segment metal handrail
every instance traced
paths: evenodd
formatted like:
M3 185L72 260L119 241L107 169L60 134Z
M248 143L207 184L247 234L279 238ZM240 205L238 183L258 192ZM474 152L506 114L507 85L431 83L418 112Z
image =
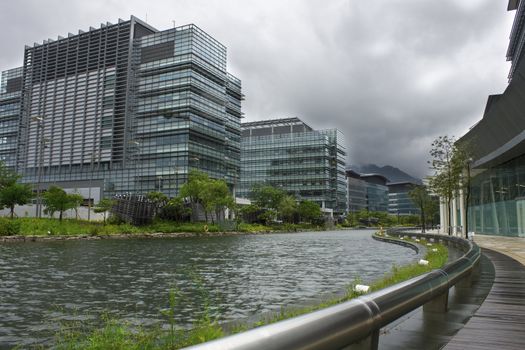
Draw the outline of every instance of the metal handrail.
M216 340L187 348L194 350L292 350L296 349L321 350L340 349L368 338L372 349L377 348L379 329L419 307L440 297L447 296L449 288L471 273L480 260L480 248L474 243L457 237L416 233L399 230L389 230L388 235L395 236L423 237L453 244L466 252L463 256L441 268L364 296L307 314L257 328Z

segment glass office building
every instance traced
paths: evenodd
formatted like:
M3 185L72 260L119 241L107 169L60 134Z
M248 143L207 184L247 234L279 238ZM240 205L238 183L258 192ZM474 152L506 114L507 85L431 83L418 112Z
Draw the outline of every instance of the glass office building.
M452 211L452 226L461 227L468 225L468 231L484 234L525 237L525 70L523 37L525 37L525 1L510 0L508 9L516 11L506 58L512 63L509 75L509 84L503 94L489 96L483 117L474 127L457 142L469 144L473 154L473 160L468 170L472 176L470 183L470 199L468 205L468 222L464 217L461 206L462 193L460 196L460 205L454 205Z
M253 186L257 184L266 184L274 186L294 195L299 200L310 200L316 202L323 208L332 209L335 214L344 214L347 210L347 192L345 174L345 161L346 153L342 133L336 129L320 130L315 130L297 118L288 118L251 122L242 124L241 180L238 192L239 197L249 197Z
M0 159L9 168L14 169L16 165L17 146L20 114L21 91L22 75L23 71L21 67L2 72L0 80Z
M398 182L394 183L388 183L388 210L389 214L396 215L420 215L420 209L415 205L414 201L410 197L409 193L417 184L410 182Z
M17 135L16 169L24 176L23 181L30 183L41 183L43 188L55 183L64 188L76 189L85 196L89 187L94 199L121 193L145 193L156 190L171 196L176 195L182 183L186 182L190 169L200 169L215 178L225 179L232 189L238 183L240 156L241 82L226 71L226 48L194 24L161 31L132 16L130 20L104 24L96 28L26 47L23 68L7 78L6 87L17 85L11 80L20 79L19 125Z
M348 169L346 170L348 189L348 208L349 212L357 212L364 209L367 209L367 188L366 181L362 180L360 174L352 170Z
M388 212L388 189L387 185L388 179L382 175L378 174L362 174L361 177L365 182L366 190L367 206L367 210L369 211Z

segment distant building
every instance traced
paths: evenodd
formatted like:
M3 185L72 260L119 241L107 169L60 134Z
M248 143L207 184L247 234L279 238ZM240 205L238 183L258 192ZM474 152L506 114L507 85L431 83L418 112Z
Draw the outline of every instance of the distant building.
M388 210L389 214L402 216L407 215L420 215L420 210L415 204L408 193L414 188L414 186L419 185L412 182L406 181L404 182L388 183Z
M0 103L0 158L23 175L22 181L41 185L44 189L53 184L78 192L96 202L101 197L125 193L145 193L158 190L169 196L176 195L191 169L199 169L214 178L224 179L232 189L239 181L240 152L241 82L226 71L226 47L193 24L161 31L133 16L130 20L104 24L95 28L25 47L23 67L2 73Z
M258 184L267 184L281 189L296 196L297 200L310 200L317 203L326 210L333 210L334 214L344 214L347 210L347 188L345 176L345 162L346 154L342 132L336 129L315 130L298 118L288 118L242 123L241 164L241 177L237 197L249 197L253 187Z
M357 212L364 209L367 209L367 182L362 179L360 174L348 168L346 171L348 186L348 212Z
M378 174L362 174L361 177L366 183L367 207L368 211L388 212L388 187L387 185L388 179L382 175Z

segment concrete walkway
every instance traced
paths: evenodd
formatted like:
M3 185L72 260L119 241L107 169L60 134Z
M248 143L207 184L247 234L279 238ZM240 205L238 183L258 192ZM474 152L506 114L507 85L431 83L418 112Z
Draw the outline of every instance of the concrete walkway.
M474 242L477 243L480 247L490 249L501 253L509 256L520 262L521 264L525 265L525 237L510 237L500 236L478 235L474 235Z

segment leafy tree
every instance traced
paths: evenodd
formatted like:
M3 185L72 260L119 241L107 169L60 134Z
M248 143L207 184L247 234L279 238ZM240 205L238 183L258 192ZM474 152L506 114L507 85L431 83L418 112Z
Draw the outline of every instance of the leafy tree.
M98 204L94 207L94 212L97 213L103 213L103 219L104 225L106 224L106 220L107 212L109 212L112 208L114 204L114 200L107 198L105 198L100 200Z
M307 200L300 202L300 203L298 207L298 212L299 216L303 221L312 223L314 221L318 219L322 216L322 213L319 205L312 201Z
M83 203L83 196L77 193L72 193L74 194L68 194L69 199L71 206L71 210L72 208L75 212L75 218L77 219L79 218L78 211L79 206Z
M195 221L198 210L197 211L199 203L204 207L202 204L202 192L206 189L206 185L209 180L208 175L200 171L196 170L191 170L188 177L188 182L182 185L180 189L180 196L183 198L188 198L189 201L192 208L192 221Z
M434 213L436 206L436 201L429 195L426 186L414 186L408 193L408 194L416 206L419 208L422 231L424 233L428 222L428 218L431 218Z
M268 209L278 209L279 205L281 201L287 194L282 190L269 185L255 185L252 189L250 196L254 203L261 208Z
M148 193L146 197L152 202L154 203L154 216L156 216L161 208L166 205L169 199L164 193L156 191L153 191Z
M0 189L0 205L10 208L10 215L12 219L14 216L14 207L17 205L23 205L29 202L33 195L32 189L29 185L25 184L20 184L15 182L10 184L6 185Z
M204 198L205 204L207 211L214 211L217 222L224 216L224 212L226 208L233 209L235 205L235 201L231 194L225 181L223 180L210 180L206 185L206 187L202 194Z
M436 174L430 180L430 188L438 195L443 198L447 206L446 217L449 224L448 230L448 234L452 235L450 220L451 203L453 199L464 184L462 184L462 174L467 164L469 157L469 153L466 146L459 146L453 137L443 136L439 136L432 144L432 149L430 150L431 160L429 163Z
M83 199L81 195L77 194L67 194L62 188L52 185L43 195L43 202L45 206L45 212L53 216L54 212L59 212L59 221L62 221L63 212L72 209L76 209L81 203Z
M259 218L259 215L263 213L263 209L262 209L258 206L254 204L249 204L251 205L242 206L240 209L240 213L242 217L243 220L249 223L257 222Z
M208 212L215 212L217 220L224 215L225 208L234 208L234 200L225 181L221 180L210 179L207 174L196 170L192 170L189 175L189 181L181 187L180 194L181 196L189 199L192 206L193 219L195 219L198 204L200 204L204 212L206 221L208 221Z
M278 205L278 212L283 221L289 223L293 223L295 217L297 213L297 205L296 201L294 197L289 195L284 195L281 199Z
M174 197L163 207L159 213L159 217L163 219L172 220L177 222L181 222L187 219L191 214L191 208L189 208L185 205L184 200L180 197Z

